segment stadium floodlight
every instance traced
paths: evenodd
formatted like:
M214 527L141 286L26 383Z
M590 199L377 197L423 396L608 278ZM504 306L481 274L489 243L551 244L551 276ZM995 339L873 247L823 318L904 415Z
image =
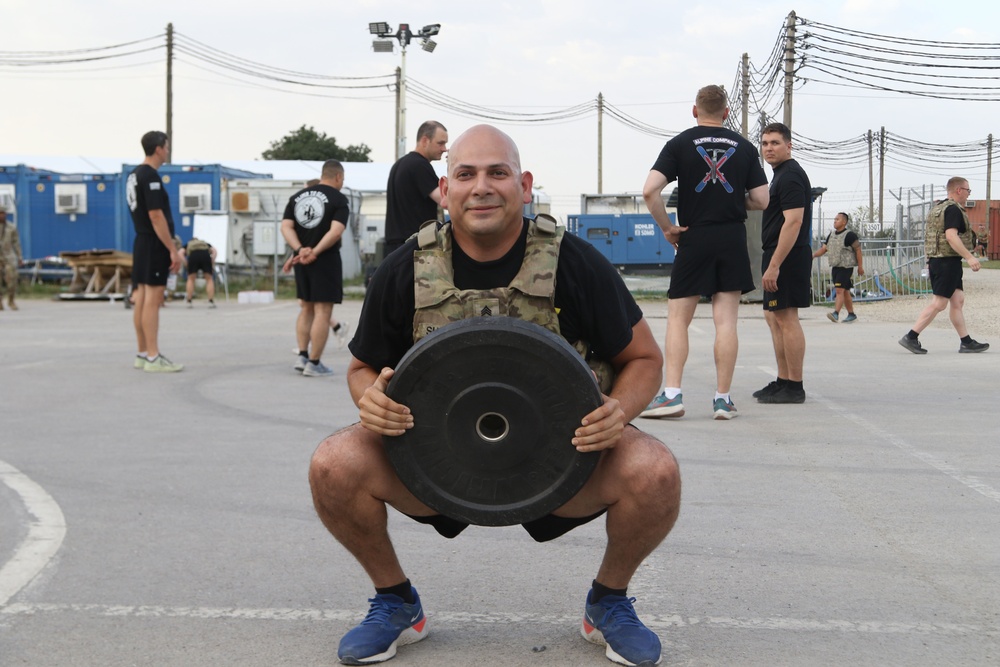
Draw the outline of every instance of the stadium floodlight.
M422 49L428 52L433 52L437 45L435 41L426 37L422 42Z
M384 37L392 34L391 28L387 22L373 22L369 24L369 29L371 34L376 35L380 37Z
M420 36L425 37L430 37L434 36L438 34L440 30L440 24L431 24L425 26L421 29Z
M394 51L394 41L387 39L378 39L373 41L373 51L377 53L386 53L384 52L393 53Z

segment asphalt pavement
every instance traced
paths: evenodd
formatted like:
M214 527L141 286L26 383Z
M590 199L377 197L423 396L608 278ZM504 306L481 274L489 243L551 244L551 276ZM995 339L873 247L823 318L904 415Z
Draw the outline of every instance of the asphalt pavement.
M293 370L295 302L237 305L235 297L214 310L171 303L161 314L161 349L186 370L161 376L134 370L131 313L119 303L24 300L16 313L0 311L0 666L135 665L335 665L338 638L363 617L373 591L361 568L324 530L312 509L306 474L309 456L324 436L357 420L344 378L350 352L330 346L323 360L337 372L331 378L304 378ZM961 356L953 332L933 328L920 338L932 353L915 357L895 343L906 327L867 321L833 325L820 307L802 311L807 343L805 405L758 405L749 394L774 378L774 357L759 305L741 305L741 348L732 395L741 416L729 422L712 420L714 381L710 305L701 305L694 321L683 389L687 415L679 420L638 420L638 426L664 440L680 461L684 486L681 516L671 535L641 566L630 587L639 615L663 640L665 665L996 665L1000 661L1000 350ZM584 599L604 549L603 523L596 521L548 544L535 544L522 529L472 527L454 541L394 513L389 522L396 547L429 615L430 637L400 650L395 665L606 665L603 651L578 635ZM658 341L665 335L665 302L642 303ZM355 323L362 303L354 300L335 309L337 318Z

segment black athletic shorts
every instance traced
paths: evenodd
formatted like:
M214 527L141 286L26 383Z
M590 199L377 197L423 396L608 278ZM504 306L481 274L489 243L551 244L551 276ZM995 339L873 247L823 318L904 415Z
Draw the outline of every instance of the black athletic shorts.
M844 289L851 289L853 286L852 278L853 272L853 267L832 267L831 272L833 285L837 288Z
M573 529L589 522L603 515L607 510L603 510L591 516L580 518L569 518L561 517L550 514L521 525L536 542L545 542L558 538ZM460 534L469 524L443 515L419 516L405 515L418 522L430 525L442 536L448 538L453 538Z
M133 247L133 257L132 274L133 284L139 284L155 286L165 286L168 278L170 265L170 252L155 234L138 234L135 239Z
M957 257L929 258L929 272L933 295L950 299L956 290L964 290L962 280L963 274L962 257Z
M212 261L209 249L192 250L187 256L187 271L188 275L196 275L198 271L202 271L207 276L212 276Z
M763 291L763 306L765 311L775 311L790 308L808 308L811 304L811 284L812 252L810 246L797 246L792 248L788 255L780 266L778 280L778 288L776 292ZM762 274L766 270L774 253L774 249L764 249L762 263Z
M671 271L668 298L681 298L693 296L709 296L719 292L739 292L744 294L754 290L754 285L747 244L745 223L741 222L719 223L691 227L680 235L680 241Z
M341 304L343 299L343 288L342 265L339 250L332 249L319 254L315 261L307 265L295 264L294 269L297 298L306 302L317 303L328 303Z

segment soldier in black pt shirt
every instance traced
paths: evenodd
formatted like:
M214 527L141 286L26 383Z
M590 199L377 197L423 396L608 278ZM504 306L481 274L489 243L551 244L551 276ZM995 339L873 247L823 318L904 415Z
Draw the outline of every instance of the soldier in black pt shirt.
M762 210L768 203L767 181L756 148L742 136L722 126L729 113L726 93L721 87L712 85L699 89L692 112L698 124L666 142L642 189L646 205L668 240L677 247L669 291L667 331L665 345L666 370L664 388L640 415L647 418L678 418L685 414L680 385L688 353L688 329L701 296L711 294L713 318L716 330L715 349L717 384L713 405L714 419L731 419L738 414L729 394L738 352L737 320L740 295L754 289L746 238L746 210ZM665 186L676 178L678 185L678 225L671 224L661 195Z
M294 368L307 377L331 376L334 372L320 361L328 338L334 304L341 303L343 298L342 265L340 253L341 237L349 220L350 213L348 200L340 191L344 182L344 168L337 159L324 162L319 183L298 192L290 198L281 223L281 232L293 253L292 263L295 273L297 296L301 301L301 308L296 324L296 330L299 358Z
M442 199L438 184L439 179L431 163L442 158L447 149L448 135L446 128L438 121L426 121L418 128L416 148L398 160L391 169L387 184L387 205L385 227L385 243L384 252L386 257L417 231L422 223L438 217L437 212Z
M136 233L133 249L132 279L135 286L133 322L137 338L138 353L133 367L150 372L175 372L183 370L183 366L170 361L160 353L158 345L159 314L164 298L164 292L169 274L178 272L184 262L173 240L174 225L168 196L157 170L169 160L169 140L165 132L151 131L142 136L141 143L146 157L143 162L130 173L126 182L126 197Z
M772 123L762 131L761 148L764 159L773 167L773 177L770 186L770 202L763 215L762 228L762 281L765 319L770 329L778 371L777 379L752 395L761 403L802 403L806 400L803 385L803 366L805 350L805 339L797 310L811 306L811 185L805 172L792 156L791 130L782 123Z

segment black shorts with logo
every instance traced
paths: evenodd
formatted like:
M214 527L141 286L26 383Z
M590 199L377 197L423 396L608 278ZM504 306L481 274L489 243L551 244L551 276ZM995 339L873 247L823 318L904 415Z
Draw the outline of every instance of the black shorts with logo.
M964 290L962 280L963 274L962 257L934 257L929 259L929 272L933 295L950 299L956 290Z
M170 252L155 234L138 234L135 239L133 249L132 283L139 285L165 286L168 278L170 265Z
M739 292L744 294L754 290L753 279L746 239L746 228L743 222L717 223L691 227L681 234L678 248L672 268L668 293L669 298L683 298L693 296L708 296L721 292Z
M832 281L834 286L841 289L851 289L853 286L852 278L853 272L853 267L832 267L831 272Z
M792 248L788 255L780 266L776 292L763 291L763 306L765 311L775 311L790 308L808 308L811 304L811 284L812 252L810 246L797 246ZM766 272L774 253L774 248L764 250L762 261L762 273Z

